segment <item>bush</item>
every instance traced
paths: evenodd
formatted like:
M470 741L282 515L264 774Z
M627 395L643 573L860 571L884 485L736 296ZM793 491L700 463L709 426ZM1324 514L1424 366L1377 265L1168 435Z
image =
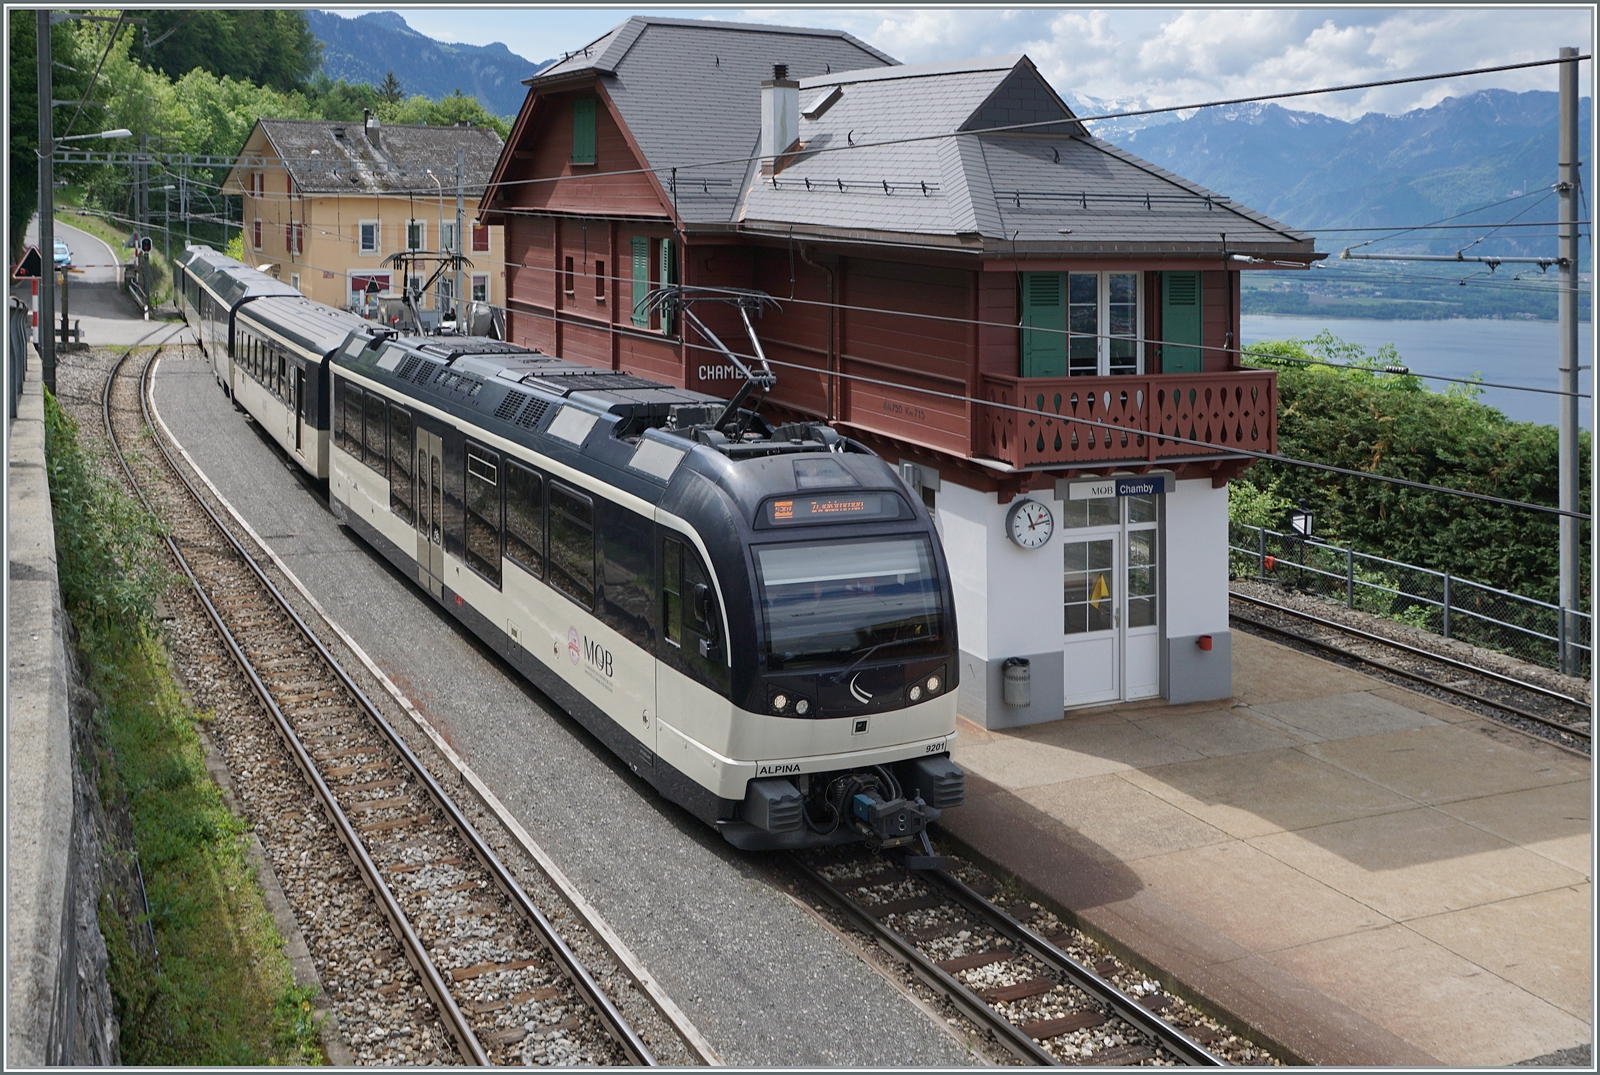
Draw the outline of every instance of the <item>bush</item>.
M1479 402L1471 385L1441 393L1428 390L1418 377L1380 372L1403 361L1391 345L1373 353L1324 333L1311 340L1268 341L1246 349L1245 362L1279 370L1279 451L1286 456L1553 507L1558 501L1557 430L1552 426L1510 421L1500 411ZM1304 468L1259 462L1234 483L1229 498L1263 519L1282 511L1265 525L1287 530L1286 511L1276 505L1304 500L1315 515L1317 534L1323 540L1460 576L1549 602L1557 599L1558 516ZM1581 511L1589 512L1590 434L1582 434ZM1584 604L1588 593L1589 532L1583 529ZM1315 359L1352 365L1353 370L1307 365L1293 359Z

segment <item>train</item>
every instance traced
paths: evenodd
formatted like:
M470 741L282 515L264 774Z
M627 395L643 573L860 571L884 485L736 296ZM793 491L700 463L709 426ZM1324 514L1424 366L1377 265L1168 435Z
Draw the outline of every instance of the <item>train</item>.
M964 801L964 773L951 760L960 664L951 575L932 518L895 469L865 446L818 422L767 423L753 407L481 336L410 334L275 288L276 280L205 247L190 247L179 261L179 308L196 330L220 385L327 494L330 511L655 788L742 850L785 850L857 842L880 848L929 846L926 826Z

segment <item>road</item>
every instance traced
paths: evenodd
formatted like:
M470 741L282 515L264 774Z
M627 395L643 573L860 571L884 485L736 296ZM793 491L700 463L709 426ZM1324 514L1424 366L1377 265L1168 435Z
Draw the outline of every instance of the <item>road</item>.
M125 251L114 249L104 241L63 221L58 217L55 224L56 237L66 242L72 252L75 267L83 272L69 274L68 321L80 323L84 343L95 345L123 345L135 343L154 326L143 321L138 304L117 286ZM28 224L26 243L38 245L37 217ZM30 284L13 284L12 293L30 301ZM60 298L58 294L56 316L59 325Z

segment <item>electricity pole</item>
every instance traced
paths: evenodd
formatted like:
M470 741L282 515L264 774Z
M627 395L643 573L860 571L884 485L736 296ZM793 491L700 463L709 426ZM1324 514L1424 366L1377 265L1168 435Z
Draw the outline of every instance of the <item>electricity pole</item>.
M43 383L53 394L56 387L56 372L53 319L55 278L53 211L53 171L51 14L48 9L36 12L39 149L38 233L42 272L40 281L38 350L41 358Z
M1579 446L1579 258L1578 219L1579 171L1578 48L1562 47L1558 56L1571 61L1559 65L1558 233L1563 285L1559 298L1558 313L1560 333L1560 385L1562 392L1559 420L1559 507L1567 512L1579 512L1579 481L1582 463ZM1578 618L1571 613L1581 610L1581 520L1564 514L1559 521L1559 614L1562 618L1560 669L1570 675L1576 668L1574 643Z
M459 255L471 247L464 240L463 232L464 218L464 151L458 148L456 168L455 245L455 253ZM457 331L464 331L464 315L466 295L463 290L463 278L458 259L454 276L454 301L456 309Z

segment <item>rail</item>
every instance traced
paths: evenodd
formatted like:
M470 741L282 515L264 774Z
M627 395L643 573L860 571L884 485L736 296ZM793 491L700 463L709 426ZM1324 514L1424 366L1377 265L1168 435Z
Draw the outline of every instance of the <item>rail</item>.
M1454 575L1304 537L1240 523L1230 524L1230 575L1268 581L1276 579L1302 590L1341 601L1349 607L1584 678L1592 665L1592 626L1589 614L1528 597Z
M1061 1066L1068 1061L1047 1043L1064 1035L1096 1027L1110 1018L1125 1024L1135 1037L1148 1041L1179 1063L1196 1066L1225 1066L1223 1061L1136 999L1065 953L1062 949L938 865L913 866L908 855L899 869L891 865L866 884L903 893L908 885L923 890L921 895L863 904L815 863L797 854L789 860L802 879L908 967L925 984L943 994L958 1009L1026 1065ZM888 919L941 906L950 907L976 930L992 932L996 947L964 957L938 961L924 948L931 935L945 935L958 927L949 924L929 931L905 932L888 924ZM1082 993L1088 1006L1065 1016L1017 1025L1001 1007L1055 990L1062 985ZM1010 987L982 989L962 980L959 974L997 963L1009 963L1031 977ZM1082 1060L1087 1063L1132 1063L1147 1057L1117 1056L1117 1050Z
M606 1033L634 1065L655 1066L654 1056L453 800L378 711L185 476L161 439L155 439L162 458L225 544L276 609L287 618L346 695L444 817L446 826L461 838L496 887L508 899L512 914L525 921L559 973L565 976ZM165 542L224 644L266 710L294 761L332 822L335 836L345 845L365 886L370 890L448 1033L467 1063L483 1066L492 1060L452 991L452 983L463 977L458 971L446 972L436 965L396 895L273 691L240 644L173 534L166 534ZM152 428L149 378L159 347L139 375L139 400L144 427ZM111 432L111 385L133 349L128 350L109 376L102 405L107 429ZM112 431L119 461L140 500L149 503Z

